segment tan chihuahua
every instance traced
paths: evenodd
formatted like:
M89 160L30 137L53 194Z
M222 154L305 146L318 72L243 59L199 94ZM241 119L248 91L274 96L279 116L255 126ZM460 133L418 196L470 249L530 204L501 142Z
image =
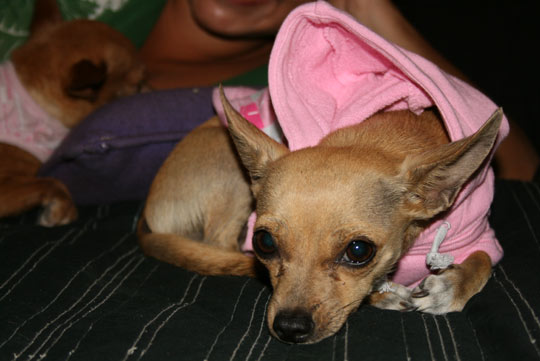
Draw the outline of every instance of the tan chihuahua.
M54 226L68 223L77 218L77 210L66 187L54 178L36 178L37 170L71 128L97 108L117 97L133 94L139 91L144 78L144 67L138 59L134 45L124 36L104 23L88 20L63 21L56 0L37 0L30 30L30 36L26 43L14 51L9 62L0 65L0 87L5 98L0 108L0 217L14 215L38 206L43 206L44 210L38 221L43 226Z
M257 259L267 268L273 288L273 295L268 307L268 324L272 334L285 342L314 343L337 332L350 314L364 301L384 309L411 310L415 309L436 314L461 310L470 298L484 287L491 273L491 258L484 252L474 252L463 263L452 265L440 273L431 275L413 290L394 284L384 292L379 292L380 286L423 229L439 214L451 206L463 185L484 162L492 149L502 118L502 111L498 111L472 136L450 143L438 115L428 110L418 116L408 111L378 113L358 125L338 130L324 138L318 146L292 152L263 133L234 110L222 92L221 96L228 122L230 136L216 117L196 129L178 144L156 176L139 223L139 243L146 254L181 267L206 275L257 275ZM244 226L255 202L257 214L253 244L256 258L241 254L238 244L245 235Z

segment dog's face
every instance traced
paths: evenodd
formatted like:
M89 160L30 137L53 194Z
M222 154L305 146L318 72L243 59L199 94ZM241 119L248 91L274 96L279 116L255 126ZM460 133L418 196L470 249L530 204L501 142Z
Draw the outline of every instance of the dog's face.
M268 325L273 335L286 342L312 343L334 334L366 297L376 289L432 218L452 205L460 189L486 158L494 143L502 116L499 111L475 134L458 142L447 143L443 129L431 122L422 133L416 129L395 134L412 134L410 139L388 139L388 129L372 125L391 117L400 116L397 112L369 120L354 128L340 130L323 139L319 146L291 152L265 135L235 112L222 95L231 135L252 182L252 189L256 199L257 218L252 246L258 258L267 268L273 288L273 295L268 308ZM430 150L412 150L421 142Z
M36 26L32 26L32 32L27 42L13 52L11 59L22 83L37 103L51 115L70 128L95 109L117 97L134 94L140 90L144 79L144 68L137 55L134 45L124 36L104 23L88 20L61 21L58 17L47 22L42 19L33 19Z
M253 243L257 257L268 269L274 292L268 308L268 322L271 332L280 339L289 342L314 342L331 335L340 329L349 314L355 310L391 270L403 251L404 244L403 239L408 237L410 220L400 213L403 195L393 184L393 176L374 167L374 158L351 161L351 155L338 150L331 153L319 148L311 148L292 153L273 162L262 182L257 196L257 219Z

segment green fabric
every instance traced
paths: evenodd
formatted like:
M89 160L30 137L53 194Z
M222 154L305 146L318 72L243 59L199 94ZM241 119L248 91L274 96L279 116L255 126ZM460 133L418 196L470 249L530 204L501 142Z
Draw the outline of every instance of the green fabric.
M20 0L16 1L10 0L0 0L0 61L6 60L13 49L20 45L28 35L28 30L30 23L33 6L33 0Z
M69 20L77 18L87 18L100 20L110 25L125 34L137 47L141 47L159 16L166 0L82 0L78 1L70 0L59 0L59 4L65 19ZM31 20L33 9L34 0L0 0L0 61L7 60L12 50L24 42L28 35L28 30Z

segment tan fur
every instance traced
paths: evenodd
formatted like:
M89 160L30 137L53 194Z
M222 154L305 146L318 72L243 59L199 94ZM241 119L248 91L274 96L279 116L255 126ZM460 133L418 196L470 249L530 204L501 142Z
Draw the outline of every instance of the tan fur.
M252 207L252 198L247 180L242 171L226 129L220 125L218 118L212 118L189 134L179 143L160 169L152 185L146 204L143 217L139 223L139 235L141 247L147 254L176 265L205 274L255 275L255 259L238 252L239 236ZM144 230L150 229L151 233Z
M13 51L11 58L20 81L35 101L48 113L70 128L77 124L92 111L115 98L136 93L142 88L144 76L144 68L137 56L137 52L133 44L124 36L104 23L82 19L63 22L55 0L37 0L30 35L26 43ZM45 211L39 220L42 225L50 226L68 223L76 218L77 212L66 187L56 180L35 177L40 166L40 162L24 150L0 143L0 217L17 214L28 209L38 206L45 206Z
M475 135L450 144L436 113L429 110L418 116L406 111L376 114L359 125L339 130L325 137L318 146L291 152L265 135L239 115L222 95L230 133L240 158L250 178L249 184L242 176L242 169L223 130L214 118L180 142L157 175L140 222L140 230L146 223L149 228L140 234L141 246L146 253L164 261L206 274L228 274L229 269L240 265L254 267L238 250L237 241L242 237L240 229L252 209L251 202L256 201L257 219L255 230L271 236L275 250L265 255L256 249L257 259L267 268L273 288L273 295L268 307L268 325L273 335L287 342L313 343L333 334L342 326L349 314L364 302L369 301L381 308L408 310L422 308L427 312L437 313L460 309L472 295L481 290L490 275L490 258L483 252L475 253L460 265L456 265L412 291L402 286L387 294L375 294L377 288L433 217L451 205L459 190L487 157L495 139L502 115L499 111ZM375 248L374 256L364 266L351 265L344 256L352 240L363 240ZM253 276L252 267L233 273ZM441 295L436 293L441 283L450 287ZM430 302L436 295L441 300L433 310ZM248 183L254 195L253 200L247 191ZM231 263L232 253L236 251L236 258ZM223 232L208 232L209 228ZM433 283L437 288L428 288Z

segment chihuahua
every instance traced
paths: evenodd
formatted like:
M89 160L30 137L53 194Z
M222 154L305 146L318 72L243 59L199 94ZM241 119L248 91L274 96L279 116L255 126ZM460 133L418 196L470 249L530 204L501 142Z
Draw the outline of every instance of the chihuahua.
M206 275L256 275L267 269L273 292L266 314L270 333L286 343L312 343L336 333L350 314L365 302L384 309L442 314L463 309L468 300L483 288L502 252L487 219L493 192L493 174L488 164L494 148L508 129L502 111L474 88L442 72L437 66L390 43L326 2L316 1L298 7L286 19L277 35L270 60L268 92L235 96L242 89L222 89L213 100L218 115L228 123L228 132L216 117L197 128L176 146L154 179L138 227L139 242L146 255ZM274 114L284 138L271 129ZM251 241L255 258L245 254L247 241Z
M464 184L486 159L496 139L503 113L499 110L475 134L451 144L435 111L426 111L419 115L404 111L378 113L358 125L341 129L328 135L316 146L292 152L254 126L233 109L223 95L230 137L217 118L212 118L181 141L164 163L153 183L138 227L140 245L146 254L187 269L209 275L258 275L257 260L267 267L274 293L268 307L268 322L271 332L284 342L313 343L333 334L342 326L346 319L364 300L380 308L403 310L418 309L436 314L461 310L470 298L482 289L491 274L491 261L487 252L473 252L466 260L428 277L413 290L396 284L381 293L380 286L432 219L450 207ZM255 202L258 216L253 241L256 259L240 252L238 244L245 233L244 226Z
M51 154L68 132L92 111L117 97L130 95L140 91L144 78L144 68L137 56L136 48L126 37L102 22L82 19L63 22L56 0L38 0L36 3L28 40L21 46L13 51L10 60L0 66L0 89L2 93L0 112L0 217L14 215L38 206L44 207L37 223L46 226L54 226L68 223L77 218L77 211L67 188L58 180L51 178L38 178L36 174L41 165Z

